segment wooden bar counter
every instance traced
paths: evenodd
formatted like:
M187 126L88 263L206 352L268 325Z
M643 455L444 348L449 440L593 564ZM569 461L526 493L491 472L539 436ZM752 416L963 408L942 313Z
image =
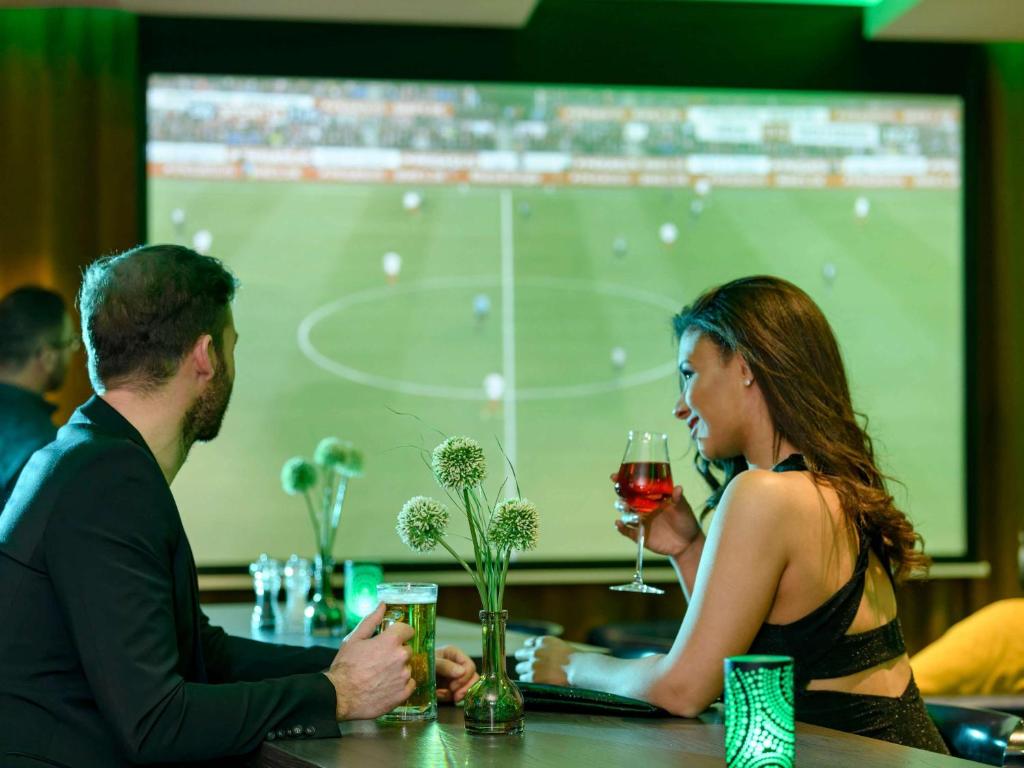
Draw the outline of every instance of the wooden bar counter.
M599 716L527 711L526 733L515 737L473 737L465 731L461 709L441 705L437 722L406 724L376 724L373 720L341 723L342 738L269 742L262 745L254 764L260 768L383 768L388 767L429 768L454 766L474 768L610 768L625 766L632 768L720 768L724 767L723 726L714 714L698 720ZM799 767L852 768L976 768L980 764L818 727L797 724L797 763Z

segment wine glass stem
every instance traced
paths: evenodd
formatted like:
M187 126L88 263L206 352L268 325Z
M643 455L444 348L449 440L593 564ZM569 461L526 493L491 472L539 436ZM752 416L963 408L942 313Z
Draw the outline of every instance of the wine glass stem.
M639 584L643 583L642 575L643 557L645 538L645 530L642 519L638 523L638 535L637 540L638 544L638 548L635 573L634 574L634 582Z

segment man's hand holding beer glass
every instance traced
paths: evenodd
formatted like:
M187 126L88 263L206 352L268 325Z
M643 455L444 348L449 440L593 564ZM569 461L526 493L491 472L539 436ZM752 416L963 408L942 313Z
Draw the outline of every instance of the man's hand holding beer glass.
M330 668L325 674L334 686L337 699L336 716L338 720L372 719L391 711L408 700L416 688L411 665L412 651L408 644L414 634L413 628L402 622L394 622L375 636L375 632L383 620L387 609L386 603L381 602L344 640ZM479 679L474 663L468 655L454 646L445 646L435 653L435 669L438 701L457 702L461 701L469 687Z
M326 674L334 686L336 694L336 716L338 720L370 719L384 714L408 699L415 688L409 663L411 652L405 643L413 637L413 629L406 624L395 623L378 635L373 635L384 616L386 606L382 602L344 639L335 658Z

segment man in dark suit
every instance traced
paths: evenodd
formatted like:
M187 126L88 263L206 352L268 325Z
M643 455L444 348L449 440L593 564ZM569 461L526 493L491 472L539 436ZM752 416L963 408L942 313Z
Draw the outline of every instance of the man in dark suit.
M0 511L28 458L38 449L52 441L57 433L51 417L56 408L44 399L45 394L58 390L64 383L71 356L79 347L79 341L61 295L47 289L33 286L17 288L0 300Z
M36 453L26 466L0 522L0 765L96 767L215 759L252 750L264 739L337 736L336 720L377 717L406 699L411 691L407 625L394 625L374 638L373 629L383 616L383 605L361 623L338 650L285 648L230 637L210 625L200 609L195 564L169 485L182 466L193 443L216 437L232 391L236 335L230 306L237 283L218 261L178 246L150 246L95 262L86 272L79 300L90 375L97 395L79 408L52 444ZM476 675L472 663L460 651L442 651L438 666L439 684L459 699Z

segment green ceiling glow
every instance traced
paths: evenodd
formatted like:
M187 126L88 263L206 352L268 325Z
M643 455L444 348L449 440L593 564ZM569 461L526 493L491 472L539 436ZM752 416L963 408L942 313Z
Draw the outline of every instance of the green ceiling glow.
M864 16L864 34L866 38L871 39L880 31L905 14L915 6L919 4L920 0L882 0L866 10Z
M733 2L788 5L819 6L829 6L862 7L867 8L883 4L888 0L688 0L691 2Z

